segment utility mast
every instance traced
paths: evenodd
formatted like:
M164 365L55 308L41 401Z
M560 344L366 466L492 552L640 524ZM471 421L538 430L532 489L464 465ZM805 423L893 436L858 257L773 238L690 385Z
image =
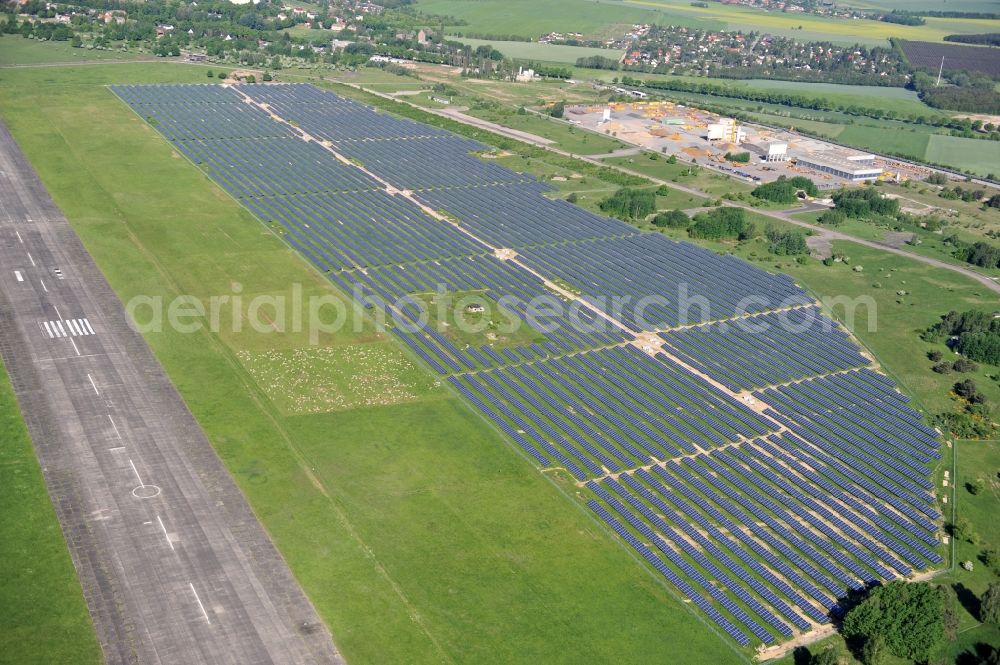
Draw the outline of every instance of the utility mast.
M939 69L939 73L937 78L936 87L940 86L943 71L944 57L943 55L942 57Z

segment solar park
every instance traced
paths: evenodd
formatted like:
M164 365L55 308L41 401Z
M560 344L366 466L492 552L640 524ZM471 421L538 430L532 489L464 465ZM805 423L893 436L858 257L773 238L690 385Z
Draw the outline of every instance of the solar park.
M937 434L845 331L787 276L768 273L738 259L651 234L545 196L548 185L475 156L487 147L423 124L390 116L306 84L114 86L115 94L336 285L370 309L389 308L393 334L542 469L569 474L589 509L708 621L742 647L777 643L828 622L840 613L840 599L870 583L908 576L938 565L939 514L928 475L939 456ZM527 337L463 339L420 315L428 300L443 293L473 295L526 326L532 319L529 302L543 295L556 299L570 309ZM675 296L681 288L695 303L686 309ZM665 296L653 303L636 304L649 294Z

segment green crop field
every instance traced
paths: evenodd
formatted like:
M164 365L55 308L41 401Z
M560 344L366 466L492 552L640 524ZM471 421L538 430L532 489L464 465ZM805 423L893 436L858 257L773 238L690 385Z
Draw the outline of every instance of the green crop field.
M996 174L1000 171L1000 143L996 142L941 135L932 135L929 141L926 152L926 158L931 162L956 165L981 175Z
M892 24L871 20L851 20L800 13L770 12L737 5L725 5L713 2L707 7L696 7L683 0L625 0L624 5L631 7L648 7L682 15L721 22L730 30L755 30L807 40L821 40L842 43L852 43L885 44L888 37L893 36L921 41L941 41L948 34L989 32L995 30L995 21L983 20L928 18L923 26L911 26Z
M96 665L102 662L101 653L74 568L45 486L39 466L5 369L0 362L0 506L0 568L3 572L3 582L0 587L0 663L7 665L48 665L54 663L69 665Z
M735 663L747 660L674 597L656 576L576 503L561 476L542 475L480 417L443 386L411 383L418 370L395 342L366 325L321 339L331 357L295 356L305 340L294 333L161 333L146 335L149 343L331 630L346 658L352 663L493 662L576 662L583 655L596 661ZM0 113L120 297L229 294L237 281L245 294L282 294L295 282L308 294L337 295L329 284L103 87L118 82L205 81L204 68L162 64L0 71ZM386 372L401 399L370 405L336 401L345 384L315 383L331 395L329 404L297 401L309 387L298 385L276 396L260 386L290 370L277 368L290 358L307 368L354 361L364 345L372 348L371 373ZM265 353L288 353L284 358L260 358Z
M622 34L638 23L651 23L680 25L717 29L723 27L721 23L695 16L686 16L679 13L668 13L657 7L627 6L619 2L595 0L549 0L542 2L526 0L418 0L416 7L422 12L455 17L467 21L466 25L454 26L454 31L464 33L511 35L533 38L552 32L580 32L587 38L600 39Z
M891 0L852 0L851 6L859 8L873 8L889 10L930 11L990 12L997 13L999 9L996 0L962 0L956 3L948 4L947 0Z
M765 32L808 40L818 40L849 44L858 43L883 46L890 35L920 41L941 41L945 35L959 33L979 33L995 31L995 22L983 20L929 18L924 26L907 26L868 20L847 20L800 13L768 12L735 5L725 5L713 2L706 8L696 7L686 0L626 0L620 3L595 0L552 0L543 4L524 0L418 0L417 6L421 11L464 19L468 24L452 28L455 32L523 36L531 39L552 32L580 32L589 38L600 38L623 33L631 24L640 23Z
M456 40L474 47L489 44L509 58L557 63L574 64L578 58L598 55L618 60L625 52L620 50L589 47L557 45L542 43L515 41L496 41L455 37Z
M928 141L931 136L929 130L920 128L909 130L902 129L895 131L888 131L884 128L861 125L848 125L836 137L838 141L849 144L861 146L874 151L905 154L917 159L923 158L927 150ZM956 164L961 162L948 161L943 163Z
M747 80L649 74L639 73L631 76L648 80L678 80L723 86L735 89L746 88L756 91L766 91L785 92L803 97L822 99L841 105L852 105L868 108L891 109L898 113L928 115L937 115L942 113L922 103L915 92L901 88L878 86L852 86L829 83L752 79ZM590 76L609 80L619 73L610 71L596 71ZM745 102L754 106L757 102Z

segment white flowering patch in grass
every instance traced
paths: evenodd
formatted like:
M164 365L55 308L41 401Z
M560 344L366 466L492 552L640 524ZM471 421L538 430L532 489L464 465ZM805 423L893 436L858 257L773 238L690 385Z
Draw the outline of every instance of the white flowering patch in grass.
M416 400L439 388L439 384L390 344L374 343L255 352L241 351L237 353L244 366L278 409L287 415L297 415L346 410L361 407L389 405Z

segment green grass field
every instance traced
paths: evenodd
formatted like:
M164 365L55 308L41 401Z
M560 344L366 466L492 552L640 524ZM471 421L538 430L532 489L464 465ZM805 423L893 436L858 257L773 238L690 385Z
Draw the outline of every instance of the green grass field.
M5 369L0 362L0 506L0 568L3 572L3 582L0 586L0 663L7 665L47 665L54 663L69 665L96 665L103 661L81 588L54 511L29 437Z
M707 194L719 196L728 193L750 192L755 186L735 180L726 175L705 168L695 168L692 174L689 164L681 161L671 165L662 155L653 161L648 153L632 157L614 157L602 160L609 164L623 167L645 175L699 189Z
M931 135L926 152L926 159L932 162L938 163L960 165L963 170L969 170L980 175L997 174L1000 170L1000 143L996 142L941 135Z
M521 115L509 112L498 112L487 110L469 110L468 114L497 123L503 126L527 132L554 141L553 146L572 153L582 155L595 155L608 153L628 146L620 141L588 131L532 113Z
M618 60L623 55L624 51L589 47L557 45L542 43L514 41L495 41L459 37L453 38L474 48L489 44L510 58L528 60L534 60L546 62L574 64L578 58L597 55Z
M432 386L405 402L289 416L262 390L246 355L303 348L294 334L252 333L217 335L204 331L190 335L169 332L146 337L320 613L349 662L577 662L582 654L596 661L723 663L745 660L669 592L666 586L569 497L571 487L540 474L473 411L446 389ZM244 294L285 292L290 283L302 283L307 293L333 294L333 288L102 87L111 82L204 81L204 68L150 64L107 67L0 71L0 113L120 296L230 293L234 281L243 284ZM398 350L396 343L366 328L325 338L320 346L341 351L362 344ZM397 358L387 370L402 376L413 369L399 369Z
M120 50L102 50L82 48L74 48L67 42L42 42L32 39L27 39L19 35L2 34L0 38L0 65L64 63L115 60L134 60L140 58L152 58L152 56L140 54L134 50L124 52Z

